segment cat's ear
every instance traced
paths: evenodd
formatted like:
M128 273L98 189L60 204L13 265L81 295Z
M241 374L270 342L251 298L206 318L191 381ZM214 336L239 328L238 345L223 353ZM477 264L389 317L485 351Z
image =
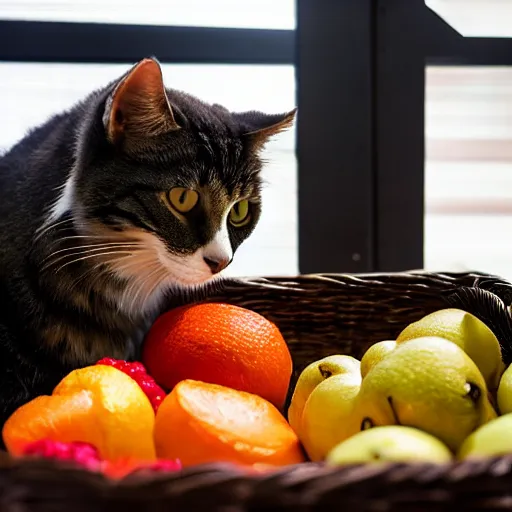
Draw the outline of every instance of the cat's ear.
M292 126L296 115L297 110L296 108L291 111L283 114L266 114L259 112L247 112L236 115L245 127L243 137L248 140L253 150L259 150L268 142L271 137L280 133L286 130Z
M109 141L116 144L128 139L136 139L142 137L153 137L180 128L175 119L166 94L162 73L159 63L155 59L147 58L138 63L120 80L107 100L103 120Z

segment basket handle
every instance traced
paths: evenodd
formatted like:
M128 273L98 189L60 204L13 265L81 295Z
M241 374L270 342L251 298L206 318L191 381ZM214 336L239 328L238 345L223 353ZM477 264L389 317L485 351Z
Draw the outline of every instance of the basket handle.
M488 290L478 286L485 283L479 283L474 287L468 287L464 286L445 292L444 298L450 307L462 309L474 315L486 324L495 334L501 346L504 363L508 365L512 362L512 319L510 307L510 300L504 301L500 295L510 299L511 290L510 285L495 283ZM497 292L501 292L499 296Z

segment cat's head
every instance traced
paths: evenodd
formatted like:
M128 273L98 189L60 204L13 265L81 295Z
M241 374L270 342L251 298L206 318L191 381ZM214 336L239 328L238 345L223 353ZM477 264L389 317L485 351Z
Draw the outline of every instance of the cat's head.
M185 93L165 88L159 63L153 59L144 59L94 99L94 112L87 111L77 146L77 164L54 211L55 215L69 207L83 236L98 237L117 245L118 256L107 256L113 269L124 277L146 277L153 272L153 279L164 279L183 285L193 285L206 281L229 265L236 250L255 228L260 215L260 172L262 165L259 153L270 137L292 125L295 111L274 115L255 112L234 113L219 105L209 105Z

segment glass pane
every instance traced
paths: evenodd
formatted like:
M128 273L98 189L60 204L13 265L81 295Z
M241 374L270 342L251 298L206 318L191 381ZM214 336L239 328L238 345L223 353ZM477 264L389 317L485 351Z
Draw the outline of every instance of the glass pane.
M132 0L0 0L0 19L113 23L221 27L295 29L295 0L147 0L143 2Z
M0 102L0 152L11 146L25 134L29 128L41 123L51 115L67 108L96 88L100 87L124 73L128 67L121 65L99 65L0 63ZM268 162L264 170L263 211L261 219L255 232L239 249L233 263L226 271L226 275L292 275L298 273L297 236L297 170L295 152L295 128L278 136L268 146L264 157ZM162 65L167 86L186 91L206 101L220 103L233 110L257 109L270 112L282 112L295 106L295 79L293 66L166 65Z
M425 0L426 5L432 9L454 28L464 36L473 37L512 37L512 25L510 21L512 18L512 2L509 0Z
M512 69L491 67L428 67L426 75L426 146L425 190L426 204L425 233L425 267L432 270L478 270L500 275L512 280L512 264L510 234L512 230Z

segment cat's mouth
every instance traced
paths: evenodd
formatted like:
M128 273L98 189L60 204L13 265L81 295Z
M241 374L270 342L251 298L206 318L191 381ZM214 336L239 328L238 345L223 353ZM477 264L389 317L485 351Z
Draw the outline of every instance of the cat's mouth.
M162 253L158 250L158 257L163 267L167 269L169 279L176 284L187 285L195 285L204 283L210 280L219 273L211 271L212 270L202 256L202 252L200 249L192 255L184 256L175 256L168 253Z

